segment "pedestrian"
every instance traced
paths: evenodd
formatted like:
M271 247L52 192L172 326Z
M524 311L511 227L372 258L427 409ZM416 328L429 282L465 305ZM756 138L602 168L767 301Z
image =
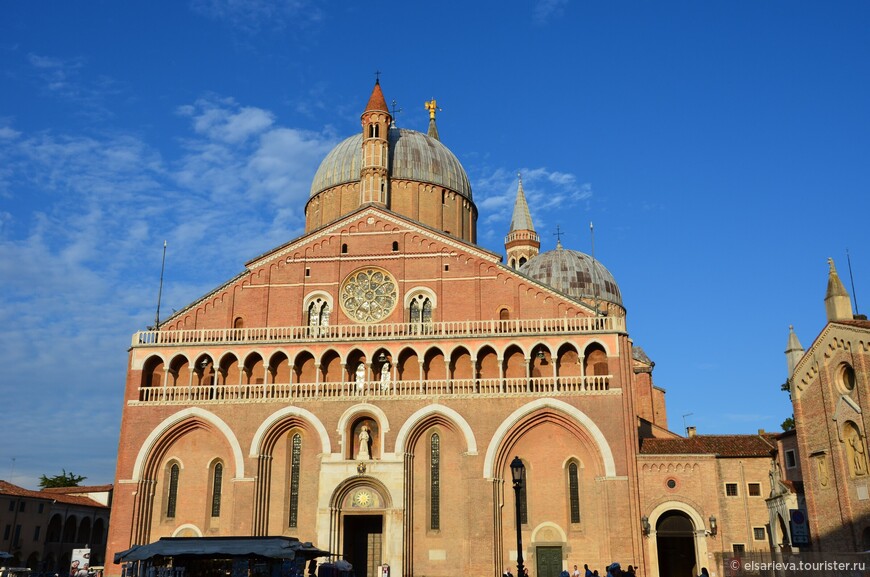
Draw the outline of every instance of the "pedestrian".
M582 577L577 565L575 563L573 572L571 576L572 577Z
M584 568L585 572L584 577L595 577L593 576L597 573L597 569L595 573L589 569L588 564L584 564Z
M706 567L703 567L699 576L700 577L710 577L708 570Z

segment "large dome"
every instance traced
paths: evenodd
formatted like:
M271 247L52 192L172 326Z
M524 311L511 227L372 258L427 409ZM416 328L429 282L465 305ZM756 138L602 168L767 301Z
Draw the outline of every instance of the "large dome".
M406 129L391 128L389 132L389 175L391 179L402 179L433 184L449 189L471 200L471 189L467 175L461 164L454 154L438 140L420 132ZM362 158L362 142L363 134L359 133L348 138L341 142L324 158L313 179L310 195L312 197L325 190L341 184L359 181Z
M623 306L619 289L614 277L600 262L593 260L590 256L580 252L566 249L559 246L554 250L539 254L523 265L519 270L527 276L573 298L586 300L595 299Z

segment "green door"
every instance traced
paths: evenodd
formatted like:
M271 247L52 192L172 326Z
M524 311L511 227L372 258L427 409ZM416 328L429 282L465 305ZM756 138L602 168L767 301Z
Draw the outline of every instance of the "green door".
M562 567L562 547L536 547L537 573L530 577L559 577Z

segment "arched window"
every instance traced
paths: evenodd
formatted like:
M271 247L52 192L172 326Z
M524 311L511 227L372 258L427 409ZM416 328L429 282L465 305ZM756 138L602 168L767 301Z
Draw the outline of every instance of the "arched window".
M290 480L289 513L289 527L293 528L298 527L298 508L301 459L301 435L297 433L292 436L291 447Z
M393 252L397 252L399 249L399 245L397 241L393 241L392 244L392 250Z
M178 464L174 463L170 468L169 475L169 482L166 515L167 518L174 518L176 514L177 496L178 491L179 475L180 469Z
M521 268L527 261L528 260L524 257L521 257L518 263Z
M430 530L440 530L440 437L438 433L433 433L430 438Z
M311 302L308 308L308 323L310 327L324 327L329 326L330 312L329 303L319 297Z
M570 510L570 523L580 523L580 509L579 486L579 481L578 466L576 462L571 462L568 467L568 486Z
M519 494L520 504L520 524L524 525L528 524L527 490L526 489L529 483L528 478L529 473L528 466L526 466L524 481L521 486Z
M222 479L223 467L222 463L219 462L214 465L212 484L212 504L211 517L220 517L222 485Z
M412 332L417 333L427 332L431 328L432 318L432 302L430 298L424 295L417 295L411 301L409 307L409 316Z

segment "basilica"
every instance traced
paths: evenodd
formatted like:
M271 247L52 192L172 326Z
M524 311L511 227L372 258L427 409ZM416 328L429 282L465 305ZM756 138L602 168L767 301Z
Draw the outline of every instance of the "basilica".
M788 512L802 497L785 472L796 467L794 434L723 435L677 434L668 429L664 390L653 383L654 364L632 340L618 283L601 261L562 246L542 253L520 179L504 256L476 245L477 210L466 171L438 135L433 101L426 132L398 127L377 82L367 101L360 97L361 127L327 154L316 173L305 209L305 234L246 262L242 272L150 329L135 333L131 342L107 555L170 536L294 536L350 562L357 577L374 577L388 567L392 577L465 575L497 577L521 556L533 577L553 577L576 564L601 569L612 562L636 566L638 575L696 576L704 566L716 567L724 553L791 548ZM523 480L514 488L511 464L522 464Z

